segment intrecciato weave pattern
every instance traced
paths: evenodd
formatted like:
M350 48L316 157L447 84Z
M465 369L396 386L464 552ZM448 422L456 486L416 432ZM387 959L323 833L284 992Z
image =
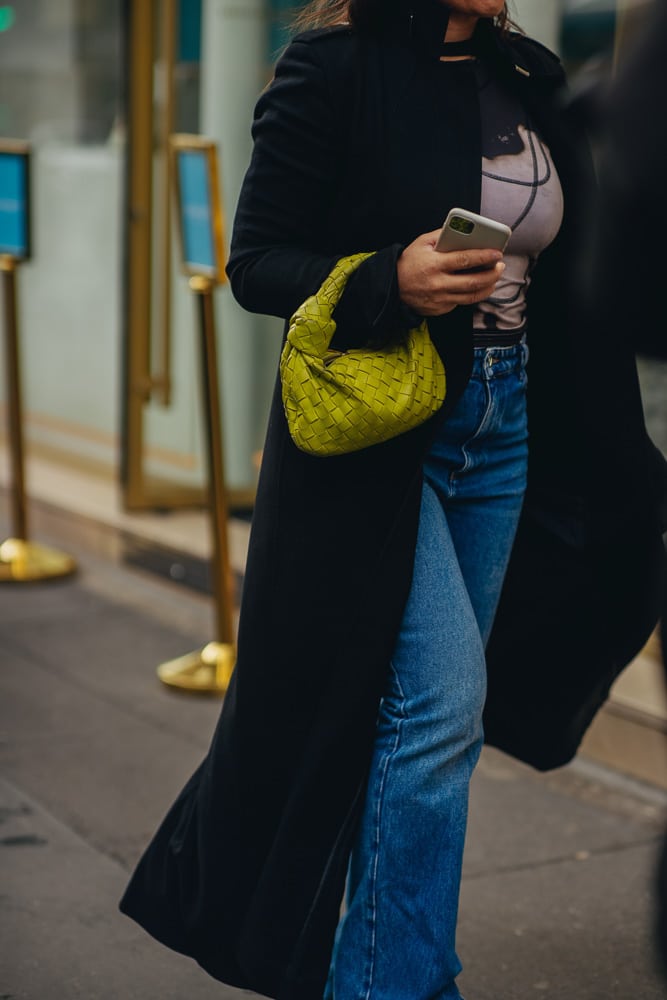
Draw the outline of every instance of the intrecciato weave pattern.
M410 331L404 343L381 351L356 349L341 353L328 349L337 327L332 315L350 275L371 253L362 253L340 259L317 293L306 300L292 316L280 363L283 402L291 437L300 449L316 456L338 455L363 449L401 434L421 424L439 409L445 399L446 383L444 366L430 338L426 322Z

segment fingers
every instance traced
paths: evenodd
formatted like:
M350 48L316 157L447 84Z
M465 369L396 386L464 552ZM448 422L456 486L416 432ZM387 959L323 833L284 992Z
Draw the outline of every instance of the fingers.
M450 274L444 280L443 289L456 304L468 304L475 303L490 295L506 266L503 262L498 262L490 269L473 273L461 271Z
M439 253L439 266L443 271L452 272L458 272L481 267L492 268L494 264L502 260L502 253L497 250L464 250Z
M505 269L505 264L499 261L492 269L470 273L443 273L433 278L422 291L419 311L428 316L444 314L461 305L470 305L483 301L492 295L498 280Z
M406 248L398 260L397 269L400 297L407 305L424 316L445 314L460 305L469 305L482 301L491 295L505 267L500 251L488 249L440 252L433 249L439 230L421 236Z

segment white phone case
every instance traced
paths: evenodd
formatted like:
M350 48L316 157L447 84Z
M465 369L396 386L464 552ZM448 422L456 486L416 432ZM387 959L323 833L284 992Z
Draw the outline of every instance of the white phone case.
M504 224L461 208L453 208L448 214L435 247L439 251L453 251L469 249L493 249L504 250L511 235L511 228Z

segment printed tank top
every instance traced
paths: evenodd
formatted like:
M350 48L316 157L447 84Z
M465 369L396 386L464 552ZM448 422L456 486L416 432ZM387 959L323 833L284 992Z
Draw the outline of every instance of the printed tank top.
M563 193L550 152L527 113L518 100L495 81L484 64L477 60L474 65L479 94L482 132L482 184L480 213L511 226L512 234L504 255L506 267L493 296L478 305L474 311L473 324L476 340L491 344L494 332L498 334L496 342L502 342L502 335L520 329L525 325L526 294L538 256L555 238L561 226L563 213Z
M526 325L526 297L531 275L540 254L556 237L563 218L563 193L549 150L527 112L518 99L495 79L481 59L446 60L440 66L451 75L451 86L459 86L458 75L473 73L477 84L481 121L482 163L482 184L480 213L512 227L512 235L505 251L505 269L493 296L477 305L473 314L473 332L477 347L500 344ZM475 208L463 204L461 208Z

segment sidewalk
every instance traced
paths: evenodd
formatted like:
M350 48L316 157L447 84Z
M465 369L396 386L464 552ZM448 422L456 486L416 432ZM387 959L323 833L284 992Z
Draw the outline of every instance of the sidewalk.
M214 982L191 961L162 948L116 910L129 871L169 804L205 751L219 711L218 701L169 692L155 677L158 663L199 647L211 638L213 615L208 597L77 551L79 576L59 583L0 587L0 726L3 779L0 783L0 843L2 863L0 926L0 1000L233 1000L243 994ZM651 947L652 888L657 846L665 820L666 795L582 762L543 777L495 751L485 750L473 784L470 830L462 895L459 951L466 970L459 984L468 1000L659 1000L667 991L656 970Z

